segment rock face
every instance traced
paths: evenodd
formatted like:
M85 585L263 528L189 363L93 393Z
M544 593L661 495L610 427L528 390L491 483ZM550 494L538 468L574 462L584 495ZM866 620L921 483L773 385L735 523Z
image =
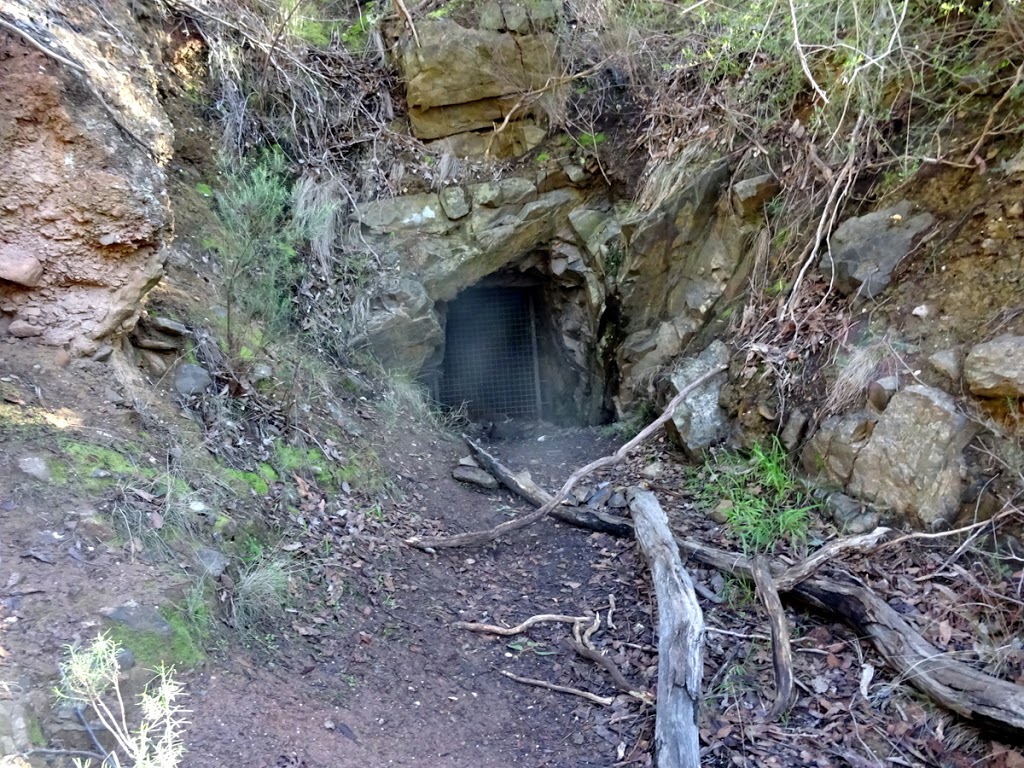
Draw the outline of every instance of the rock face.
M905 201L893 207L844 221L831 236L831 250L823 255L819 265L823 274L834 281L836 288L845 295L855 294L867 298L874 298L889 285L893 269L912 251L922 236L932 228L935 219L928 213L912 214L912 205Z
M964 365L964 373L969 389L973 394L983 397L998 397L1019 398L1024 396L1024 336L1002 336L990 341L975 345L967 355Z
M750 267L750 243L759 226L759 208L778 188L765 176L744 185L735 210L723 193L730 173L726 163L720 163L676 185L676 191L636 221L624 225L631 233L628 243L628 256L619 277L622 313L626 336L618 352L619 367L624 382L638 382L676 356L706 323L719 299L735 297L741 289ZM620 407L629 407L629 387L620 389ZM735 211L747 211L748 219Z
M913 385L895 394L879 419L866 444L857 454L849 484L850 491L855 495L894 509L897 513L915 516L926 526L949 522L955 515L961 496L961 478L964 468L961 452L973 434L968 421L957 409L953 400L947 393L925 386Z
M119 116L122 126L137 137L137 144L113 123L109 113L69 70L6 33L0 47L0 201L0 312L12 320L8 332L24 338L34 337L48 345L67 345L73 354L92 354L104 338L130 328L136 318L139 300L162 274L163 246L172 231L164 175L159 162L169 154L171 127L157 100L154 71L147 44L126 0L104 4L104 18L74 13L75 23L56 22L42 30L35 30L35 22L13 5L12 12L25 29L39 32L38 39L57 38L60 49L83 64L85 78ZM109 27L117 28L122 44L105 46L101 67L95 53L96 33Z
M526 111L518 111L500 133L489 132L488 142L473 133L502 123L511 110L522 108L521 94L544 86L558 71L557 42L548 29L554 20L554 7L545 1L525 5L492 3L482 12L483 29L468 29L448 19L428 19L417 23L419 43L409 40L399 62L406 82L406 95L413 132L419 139L448 139L450 150L459 156L480 155L490 150L492 156L519 155L538 145L547 133L537 122L543 115L543 102ZM559 88L541 97L550 100L562 100Z

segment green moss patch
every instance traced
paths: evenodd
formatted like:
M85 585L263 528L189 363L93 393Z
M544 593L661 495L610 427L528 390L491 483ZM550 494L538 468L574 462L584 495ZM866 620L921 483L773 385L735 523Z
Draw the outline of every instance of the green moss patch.
M166 609L159 611L170 625L172 630L170 637L157 632L133 630L123 625L115 625L110 628L109 635L117 644L132 651L138 664L148 669L157 669L162 664L181 670L194 668L205 660L205 653L201 644L202 639L192 627L181 611L174 609Z
M66 482L72 478L88 490L102 490L121 479L133 477L152 479L158 474L155 468L141 465L130 456L109 447L71 440L60 440L58 444L65 459L65 466L55 468L54 477L58 482Z

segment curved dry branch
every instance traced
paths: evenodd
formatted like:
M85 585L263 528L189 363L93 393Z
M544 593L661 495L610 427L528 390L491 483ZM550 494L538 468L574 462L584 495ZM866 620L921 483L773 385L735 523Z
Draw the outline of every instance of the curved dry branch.
M661 415L613 454L596 460L573 473L554 497L536 511L522 517L507 521L489 530L470 532L444 537L412 537L405 540L405 544L426 550L481 545L528 526L548 515L569 494L576 483L596 470L619 462L658 431L673 415L677 407L696 389L726 369L724 365L710 370L682 389L672 400Z

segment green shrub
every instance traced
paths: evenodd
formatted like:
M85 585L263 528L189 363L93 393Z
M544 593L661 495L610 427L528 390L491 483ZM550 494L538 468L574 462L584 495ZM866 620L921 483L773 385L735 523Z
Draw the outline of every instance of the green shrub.
M214 192L217 206L218 231L207 240L221 259L226 275L224 280L227 347L233 361L243 358L245 328L255 322L262 323L263 330L260 339L283 332L288 326L293 314L293 291L305 271L299 252L333 212L325 206L315 211L297 211L293 197L293 187L284 153L278 146L243 160L237 167L226 158L222 159L223 186ZM246 356L251 358L255 354L250 347Z
M818 505L807 500L794 481L785 451L778 439L773 437L768 446L756 445L748 458L727 451L706 462L702 478L697 479L698 495L705 505L723 510L729 530L738 537L744 552L769 552L780 542L802 547L806 541L811 520L810 513Z
M177 768L185 751L183 738L186 712L179 702L184 689L174 678L172 669L160 667L155 681L148 686L140 698L141 720L135 729L129 728L125 704L118 689L120 668L118 657L122 649L110 636L102 634L84 648L70 647L66 659L60 666L61 684L56 692L59 698L75 706L90 707L104 728L113 738L116 746L107 762L113 765L131 765L137 768ZM76 766L87 766L91 763L76 759Z

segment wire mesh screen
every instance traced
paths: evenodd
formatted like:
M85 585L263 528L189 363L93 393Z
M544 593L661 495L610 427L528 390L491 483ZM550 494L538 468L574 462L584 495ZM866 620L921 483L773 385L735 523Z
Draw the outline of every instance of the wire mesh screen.
M528 290L516 288L474 288L465 291L448 305L445 354L439 398L443 403L456 407L465 404L471 418L491 418L503 416L540 418L540 392L536 352L536 323L532 296Z

